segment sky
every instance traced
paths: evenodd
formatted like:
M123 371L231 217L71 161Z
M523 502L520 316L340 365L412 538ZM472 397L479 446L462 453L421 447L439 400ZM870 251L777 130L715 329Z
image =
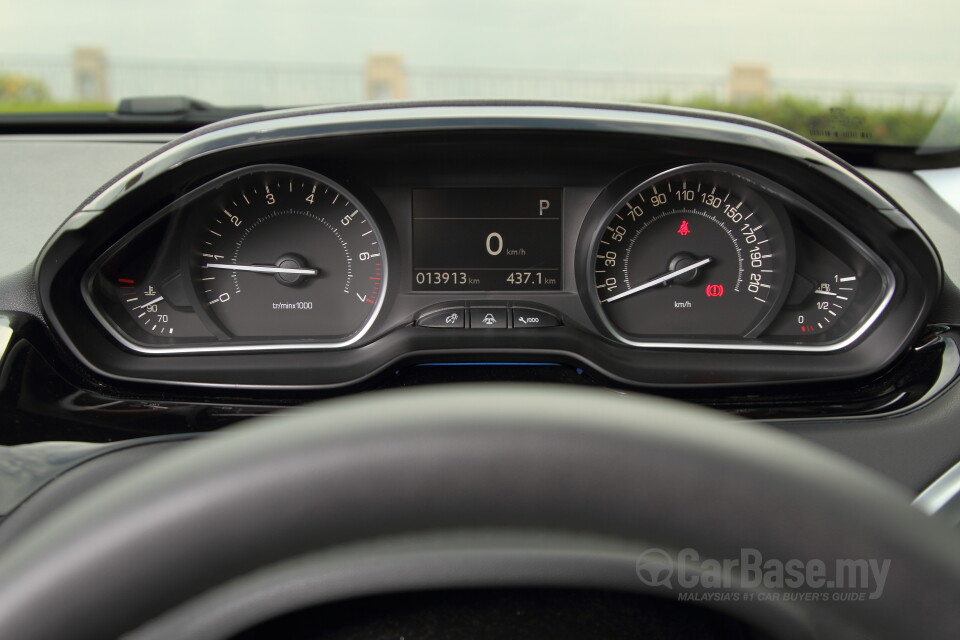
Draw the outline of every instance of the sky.
M281 0L164 0L156 3L131 0L0 0L0 56L22 54L67 55L75 46L102 45L113 58L213 61L362 64L369 53L400 53L408 65L505 69L560 69L627 72L639 74L723 74L736 63L768 64L774 77L823 81L956 84L960 72L960 4L955 0L735 0L671 0L666 2L639 0Z

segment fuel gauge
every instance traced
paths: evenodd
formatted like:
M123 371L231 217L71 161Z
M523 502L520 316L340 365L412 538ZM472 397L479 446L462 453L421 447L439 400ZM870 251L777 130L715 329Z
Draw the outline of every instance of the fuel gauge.
M855 296L857 276L850 274L833 273L815 283L803 276L798 276L794 286L800 291L806 292L801 303L784 307L785 322L775 324L769 333L781 335L805 335L818 333L828 330L833 323L839 319Z
M818 243L799 237L798 244L803 249L798 260L796 271L786 302L775 320L764 335L814 337L832 330L840 324L840 320L855 303L857 292L858 277L853 269L842 260Z
M855 289L856 275L847 275L833 274L832 281L820 282L814 291L811 301L812 305L808 308L807 313L803 318L803 322L798 318L801 333L811 333L824 329L843 313L847 304L852 300Z

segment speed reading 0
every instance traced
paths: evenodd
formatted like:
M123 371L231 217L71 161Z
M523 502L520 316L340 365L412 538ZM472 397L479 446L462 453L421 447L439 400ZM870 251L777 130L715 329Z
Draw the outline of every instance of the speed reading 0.
M721 164L687 166L660 174L629 191L606 215L591 253L590 267L599 311L613 333L631 342L653 337L704 342L757 337L783 304L784 294L793 276L792 233L780 205L765 196L758 177Z
M492 232L487 235L486 242L486 249L489 255L496 256L502 252L504 244L502 235L498 232Z

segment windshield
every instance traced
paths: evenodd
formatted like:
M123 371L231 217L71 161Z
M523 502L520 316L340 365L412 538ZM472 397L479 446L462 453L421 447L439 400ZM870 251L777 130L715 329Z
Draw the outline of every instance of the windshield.
M960 6L953 0L809 0L805 2L688 0L684 3L625 0L485 0L481 2L438 0L271 1L187 0L141 3L112 0L0 0L0 113L48 111L113 110L120 98L180 94L221 106L254 105L273 107L400 99L508 98L668 104L722 110L760 118L819 141L943 148L960 146L960 101L954 97L960 68Z

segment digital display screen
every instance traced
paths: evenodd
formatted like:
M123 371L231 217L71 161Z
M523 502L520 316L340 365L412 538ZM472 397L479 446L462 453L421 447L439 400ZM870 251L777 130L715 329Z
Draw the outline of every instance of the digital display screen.
M562 190L558 188L444 188L440 189L414 189L412 193L413 233L413 291L493 291L556 290L561 288L562 220Z

